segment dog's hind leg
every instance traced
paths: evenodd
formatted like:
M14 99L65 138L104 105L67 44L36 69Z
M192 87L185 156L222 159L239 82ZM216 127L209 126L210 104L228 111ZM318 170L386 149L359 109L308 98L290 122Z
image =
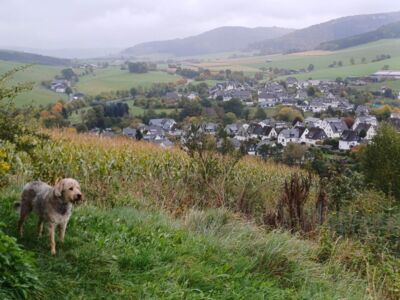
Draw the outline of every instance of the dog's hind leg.
M44 223L43 219L39 218L38 223L38 236L41 237L43 232L43 223Z
M30 206L22 205L21 208L20 217L18 221L18 232L20 237L24 236L23 235L23 224L31 211L31 207Z

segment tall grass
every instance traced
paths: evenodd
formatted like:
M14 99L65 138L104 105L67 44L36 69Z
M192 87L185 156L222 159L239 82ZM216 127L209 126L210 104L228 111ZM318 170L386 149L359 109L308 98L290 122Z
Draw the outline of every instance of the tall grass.
M225 207L246 216L260 221L274 208L281 195L284 181L294 173L301 170L277 164L264 162L256 158L243 158L235 165L233 170L227 175L225 166L229 163L229 158L217 155L212 158L212 169L206 182L202 177L201 165L180 149L165 150L147 143L137 142L123 138L100 138L88 135L80 135L69 132L54 131L50 133L53 139L43 146L36 149L31 178L39 179L49 182L53 182L63 177L73 177L79 180L89 201L99 206L113 206L127 204L133 196L137 199L146 199L148 205L162 207L176 214L180 214L194 207L200 208Z

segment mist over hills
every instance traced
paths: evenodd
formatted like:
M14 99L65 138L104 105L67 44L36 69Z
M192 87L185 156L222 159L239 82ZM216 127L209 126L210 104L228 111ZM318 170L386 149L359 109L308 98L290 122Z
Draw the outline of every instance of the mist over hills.
M400 38L400 22L396 22L381 27L376 30L361 34L342 39L327 42L320 44L318 48L324 50L329 50L333 51L356 46L376 41L383 39L389 39Z
M235 26L228 27L220 27L203 33L198 35L180 39L142 43L126 49L121 53L124 55L138 56L159 53L169 54L177 56L186 56L236 51L245 50L252 43L268 38L275 38L294 31L294 29L275 27L266 27L250 28Z
M12 50L0 50L0 60L7 61L13 61L30 64L56 65L67 65L71 64L71 60L36 54L32 53L16 51Z
M277 38L269 39L252 44L250 48L261 51L265 53L274 53L310 50L317 48L320 44L325 42L349 37L375 30L382 26L395 22L400 21L400 12L393 12L391 13L386 13L363 15L349 16L336 19L292 32Z

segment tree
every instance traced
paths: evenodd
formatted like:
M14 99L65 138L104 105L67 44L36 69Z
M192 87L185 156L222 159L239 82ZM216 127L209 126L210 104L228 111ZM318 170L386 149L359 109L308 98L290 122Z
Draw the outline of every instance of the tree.
M233 112L237 117L241 117L244 109L241 100L237 99L232 99L232 100L224 102L222 103L225 112Z
M364 65L367 61L365 57L363 57L361 61Z
M68 95L72 94L73 91L72 90L70 87L67 87L65 91L66 94Z
M301 163L307 150L307 146L293 143L288 143L283 153L283 162L284 162L290 165L299 164Z
M133 99L138 93L138 90L136 88L132 87L130 90L130 94Z
M263 110L265 109L260 108L259 107L255 113L254 118L259 120L263 120L267 118L267 115L265 111Z
M15 107L13 101L18 94L32 89L32 84L25 83L21 83L14 85L12 83L13 76L18 72L28 68L26 67L19 67L0 75L0 143L3 141L9 142L15 146L17 151L24 151L30 153L35 146L44 136L36 133L36 123L31 114L34 112L30 109L23 111Z
M137 129L136 132L135 136L136 140L140 141L143 137L143 135L140 129Z
M147 73L148 71L148 67L146 63L144 62L129 62L128 65L128 69L130 73Z
M350 64L353 65L355 64L355 60L352 56L350 59Z
M387 124L382 124L379 128L377 134L373 139L372 143L366 147L362 156L362 168L366 178L366 181L378 189L383 191L386 195L392 195L400 202L400 136L396 130L391 126Z
M62 77L67 80L71 80L75 78L77 78L77 76L75 72L74 72L72 68L66 68L61 71Z
M304 119L303 115L302 114L299 110L289 107L284 107L280 109L276 116L276 119L289 122L293 122L295 120L301 121L301 123Z
M315 68L313 64L309 64L307 68L308 73L309 72L312 72Z
M338 61L337 65L340 67L344 66L343 65L343 62L342 61Z
M237 117L233 112L227 112L229 113L225 113L224 119L224 123L225 125L234 123L235 121L236 123Z
M317 88L313 86L309 86L307 89L307 94L309 97L313 97L315 96L317 92Z
M258 72L254 74L256 75L254 76L256 80L261 81L259 80L263 80L264 76L262 72Z

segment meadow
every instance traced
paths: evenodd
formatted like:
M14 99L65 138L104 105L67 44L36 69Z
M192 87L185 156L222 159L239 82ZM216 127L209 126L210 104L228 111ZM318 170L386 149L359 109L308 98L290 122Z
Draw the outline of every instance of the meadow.
M63 94L59 94L51 91L41 86L41 82L47 80L52 80L56 74L60 74L62 67L39 65L32 65L26 69L16 73L11 83L15 83L28 82L33 83L33 90L22 93L15 98L15 104L19 107L26 105L44 105L55 102L60 99L66 100L67 96ZM0 61L0 75L15 68L23 66L24 64L6 61Z
M147 88L156 83L164 83L177 82L180 78L179 76L171 75L165 72L159 71L153 71L142 74L136 74L130 73L126 70L122 70L118 67L111 67L104 69L99 69L95 70L93 75L88 75L80 77L76 87L80 91L86 94L94 96L103 92L107 92L121 90L128 90L134 87L140 87Z

